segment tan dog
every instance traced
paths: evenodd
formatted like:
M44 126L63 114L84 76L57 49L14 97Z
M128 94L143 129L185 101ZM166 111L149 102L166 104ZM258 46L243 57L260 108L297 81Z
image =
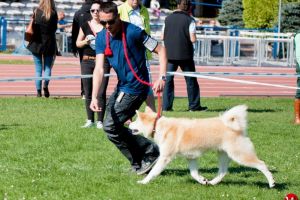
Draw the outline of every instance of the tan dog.
M160 156L157 162L147 176L138 183L145 184L160 174L169 162L173 159L176 154L180 154L188 159L190 172L192 177L201 184L209 184L214 185L220 182L227 172L230 158L240 164L246 166L255 168L262 172L266 177L269 183L270 188L274 187L275 183L271 173L263 161L259 160L257 157L252 143L246 134L247 122L247 105L239 105L227 111L218 117L201 119L173 118L162 117L158 119L156 113L146 109L145 114L137 111L137 117L136 121L132 122L129 127L135 134L143 133L145 137L149 138L154 137L154 141L158 144L160 151ZM208 150L217 150L219 153L219 169L218 174L213 180L209 181L202 176L198 174L197 158Z

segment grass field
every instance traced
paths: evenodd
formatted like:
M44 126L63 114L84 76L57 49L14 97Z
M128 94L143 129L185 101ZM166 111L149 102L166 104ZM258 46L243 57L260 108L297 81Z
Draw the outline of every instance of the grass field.
M162 175L147 185L140 185L135 182L143 178L130 172L128 162L108 140L103 132L96 129L80 129L86 118L82 99L68 98L43 98L19 97L17 98L0 98L0 199L12 200L17 199L98 199L111 200L160 199L166 200L181 199L228 199L232 200L251 199L268 199L272 200L283 199L287 193L296 193L300 197L300 152L300 126L292 125L293 115L293 100L285 98L202 98L202 104L210 107L208 112L186 112L187 98L176 99L174 108L174 112L162 113L167 116L184 117L206 117L215 116L236 104L247 104L249 108L249 123L248 134L255 146L259 158L265 161L274 176L277 185L273 189L269 189L266 178L257 170L230 163L229 173L218 186L205 186L197 184L190 176L185 159L179 157L172 161ZM217 175L217 158L215 152L204 155L199 161L200 171L204 176L210 179Z
M19 59L21 60L0 60L0 64L13 64L20 65L29 64L33 64L33 61L27 60L23 60Z

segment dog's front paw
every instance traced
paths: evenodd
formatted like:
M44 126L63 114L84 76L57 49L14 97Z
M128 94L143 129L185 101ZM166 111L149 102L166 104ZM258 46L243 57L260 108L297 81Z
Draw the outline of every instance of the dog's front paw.
M216 185L218 182L211 180L213 181L207 181L207 185Z
M270 189L271 188L275 187L275 182L273 182L269 184Z
M145 181L144 179L142 180L137 181L137 183L142 184L147 184L148 182L149 181Z

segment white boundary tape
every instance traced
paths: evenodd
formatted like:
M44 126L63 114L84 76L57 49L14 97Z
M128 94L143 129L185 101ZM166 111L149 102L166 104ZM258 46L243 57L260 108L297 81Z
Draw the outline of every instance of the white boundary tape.
M238 73L216 72L183 72L167 72L168 75L172 75L187 76L205 79L215 80L222 81L240 83L244 84L257 85L261 85L266 86L283 88L290 89L300 89L300 88L296 87L274 84L257 82L253 81L248 81L236 79L225 78L213 76L210 75L232 76L263 76L267 77L271 76L286 77L299 77L300 75L296 74L283 74L261 73ZM12 78L8 78L0 79L0 82L12 82L23 81L44 80L54 80L71 79L86 78L90 78L94 75L90 74L92 75L72 75L62 76L40 77L30 77ZM105 76L114 76L117 74L105 74ZM153 72L150 74L154 74L158 72Z
M212 76L210 75L221 76L250 76L267 77L300 77L300 74L282 73L272 73L264 72L266 73L246 72L186 72L184 73L198 74L203 75L207 75Z
M231 82L239 83L253 85L260 85L274 87L284 88L291 89L300 89L300 88L296 87L289 86L283 85L273 84L257 82L252 81L248 81L236 79L224 78L220 77L210 76L202 75L189 72L188 73L182 72L168 72L168 74L175 75L183 76L187 76L199 78L222 81Z
M244 72L185 72L185 74L192 74L210 76L214 75L217 76L250 76L269 77L300 77L300 74L282 73L268 73ZM54 80L71 79L86 78L90 78L94 75L90 74L92 75L69 75L61 76L41 77L20 77L4 78L0 79L0 82L12 82L23 81L42 80ZM105 74L105 76L116 76L116 74ZM152 74L159 74L159 72L149 72ZM169 75L172 75L173 72L168 72Z
M60 76L42 77L30 77L12 78L6 78L0 79L0 82L12 82L25 81L42 80L57 80L70 79L87 78L91 78L93 77L92 73L91 75L72 75ZM115 76L115 74L105 74L105 76Z

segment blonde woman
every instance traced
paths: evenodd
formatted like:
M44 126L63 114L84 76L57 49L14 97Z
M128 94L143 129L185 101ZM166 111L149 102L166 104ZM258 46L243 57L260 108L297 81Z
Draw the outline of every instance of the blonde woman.
M33 40L28 44L27 48L32 52L35 65L35 73L36 77L42 77L43 71L46 78L51 76L52 67L55 60L56 52L57 51L55 34L57 29L57 25L58 19L57 12L55 6L54 0L41 0L37 9L35 9L33 14L34 16L33 30L34 30ZM36 80L35 83L37 91L37 97L42 97L42 80ZM44 80L43 91L44 89L44 95L47 99L50 95L48 87L49 85L49 80Z
M96 59L95 50L95 40L97 33L101 31L103 27L100 23L99 13L100 7L100 2L94 2L90 8L90 12L92 16L92 19L82 24L80 28L76 43L76 46L82 50L83 55L81 65L81 75L92 75L95 67L95 57ZM103 111L97 112L97 123L95 120L94 111L91 110L89 106L90 106L92 94L93 84L92 78L83 78L83 85L85 96L85 104L87 115L87 119L86 123L81 128L87 128L91 127L95 125L98 129L102 129L103 125L103 120L105 112L106 100L106 91L108 83L108 77L104 77L102 86L99 91L98 100L99 104L102 108ZM105 63L105 73L110 73L110 67L107 61Z

